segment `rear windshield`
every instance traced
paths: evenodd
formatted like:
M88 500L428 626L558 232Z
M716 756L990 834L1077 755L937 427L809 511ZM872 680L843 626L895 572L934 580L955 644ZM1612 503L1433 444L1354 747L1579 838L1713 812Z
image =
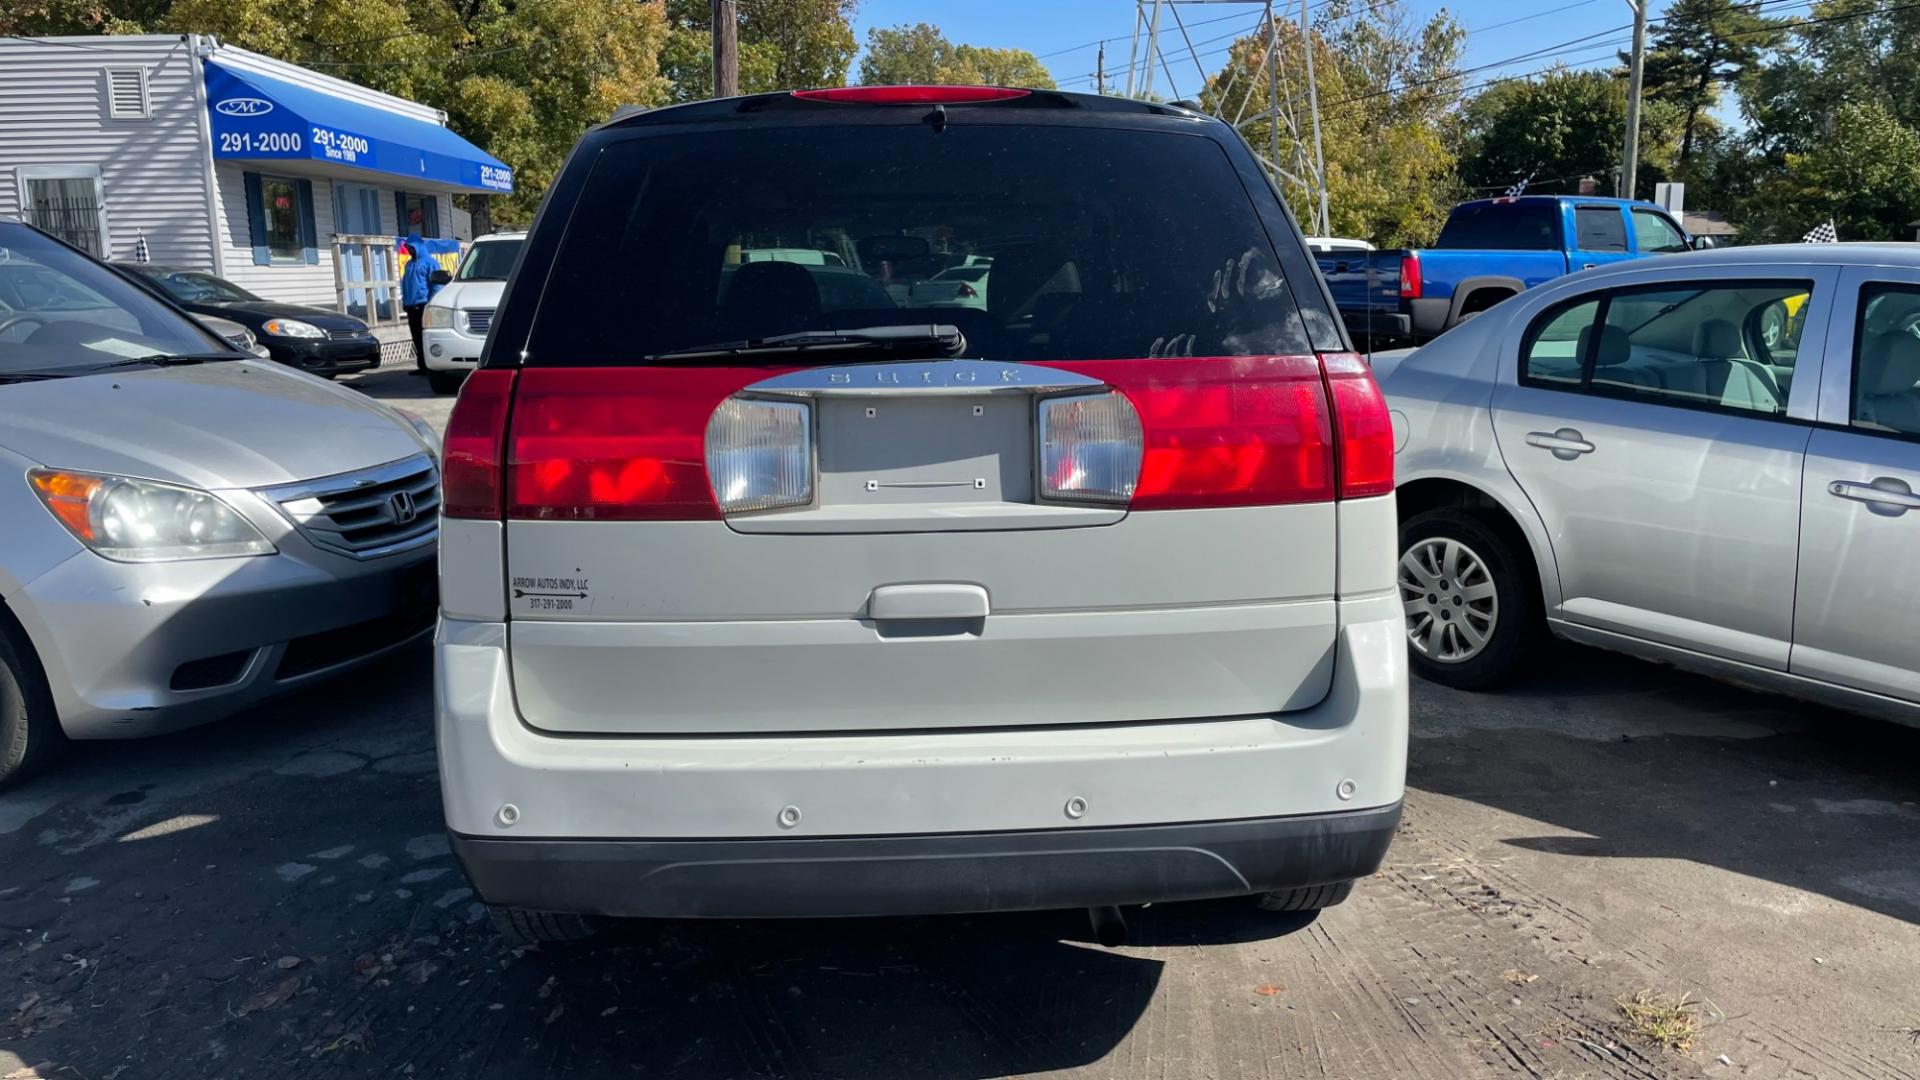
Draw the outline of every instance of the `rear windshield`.
M1507 203L1483 202L1464 204L1454 209L1433 247L1439 249L1560 250L1559 209L1552 203Z
M795 332L936 323L956 324L967 337L969 357L1013 360L1304 353L1311 352L1269 235L1222 147L1207 138L1156 132L955 123L942 132L925 125L771 128L644 137L614 144L595 163L541 294L525 362L552 365L624 363L667 351Z

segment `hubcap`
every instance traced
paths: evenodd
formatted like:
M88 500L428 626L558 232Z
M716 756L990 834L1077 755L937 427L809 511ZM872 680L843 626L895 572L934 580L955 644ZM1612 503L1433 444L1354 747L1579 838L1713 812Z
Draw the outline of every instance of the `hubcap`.
M1433 537L1415 543L1401 557L1398 577L1410 644L1417 652L1439 663L1461 663L1479 655L1491 638L1499 615L1497 591L1485 561L1467 545L1448 537Z

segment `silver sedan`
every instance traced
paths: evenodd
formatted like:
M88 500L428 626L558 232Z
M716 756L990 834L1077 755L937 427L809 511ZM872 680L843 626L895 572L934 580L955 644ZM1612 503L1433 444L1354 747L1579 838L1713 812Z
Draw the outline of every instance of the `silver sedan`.
M263 697L342 670L424 634L434 622L438 476L432 430L356 393L251 357L69 247L21 224L0 221L0 523L0 785L71 738L118 738L152 734L216 718Z
M1636 262L1576 275L1522 294L1405 357L1381 357L1375 366L1395 421L1402 529L1400 583L1415 668L1429 678L1465 688L1491 685L1514 673L1546 633L1920 725L1920 251L1920 247L1843 244L1738 248Z

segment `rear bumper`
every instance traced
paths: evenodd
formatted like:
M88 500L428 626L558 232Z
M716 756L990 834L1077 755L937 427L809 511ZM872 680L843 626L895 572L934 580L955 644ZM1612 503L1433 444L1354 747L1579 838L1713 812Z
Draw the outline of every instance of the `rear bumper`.
M1173 825L992 833L804 839L605 841L483 839L454 834L451 844L481 898L496 905L627 917L714 918L869 916L1007 911L1135 904L1241 895L1352 880L1374 873L1384 857L1402 812L1398 802L1385 807L1305 816Z
M1350 334L1358 340L1372 338L1403 338L1411 336L1413 327L1411 317L1404 313L1393 313L1349 310L1341 312Z
M628 841L639 839L727 840L1005 833L1295 817L1393 805L1403 796L1407 740L1407 669L1404 619L1397 595L1389 592L1338 602L1339 629L1330 652L1331 685L1324 699L1309 708L1271 715L984 729L733 735L553 735L528 727L516 707L505 624L442 619L436 644L437 732L446 823L454 834L485 840Z

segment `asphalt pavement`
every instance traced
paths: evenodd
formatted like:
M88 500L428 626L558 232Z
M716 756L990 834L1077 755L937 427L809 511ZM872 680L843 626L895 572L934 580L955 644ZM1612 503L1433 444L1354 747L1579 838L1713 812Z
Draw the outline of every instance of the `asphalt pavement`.
M1531 679L1499 694L1471 695L1417 683L1406 820L1383 870L1315 922L1261 913L1245 901L1163 906L1132 912L1129 944L1099 948L1079 912L985 917L749 923L639 923L586 947L512 950L495 938L444 845L431 726L430 655L426 647L209 727L144 742L80 744L48 774L0 796L0 1076L119 1080L264 1077L1003 1077L1920 1077L1920 734L1572 646L1551 648ZM1701 1028L1686 1051L1662 1047L1624 1022L1617 1000L1643 992L1686 998ZM449 403L406 374L385 369L352 382L442 423Z

